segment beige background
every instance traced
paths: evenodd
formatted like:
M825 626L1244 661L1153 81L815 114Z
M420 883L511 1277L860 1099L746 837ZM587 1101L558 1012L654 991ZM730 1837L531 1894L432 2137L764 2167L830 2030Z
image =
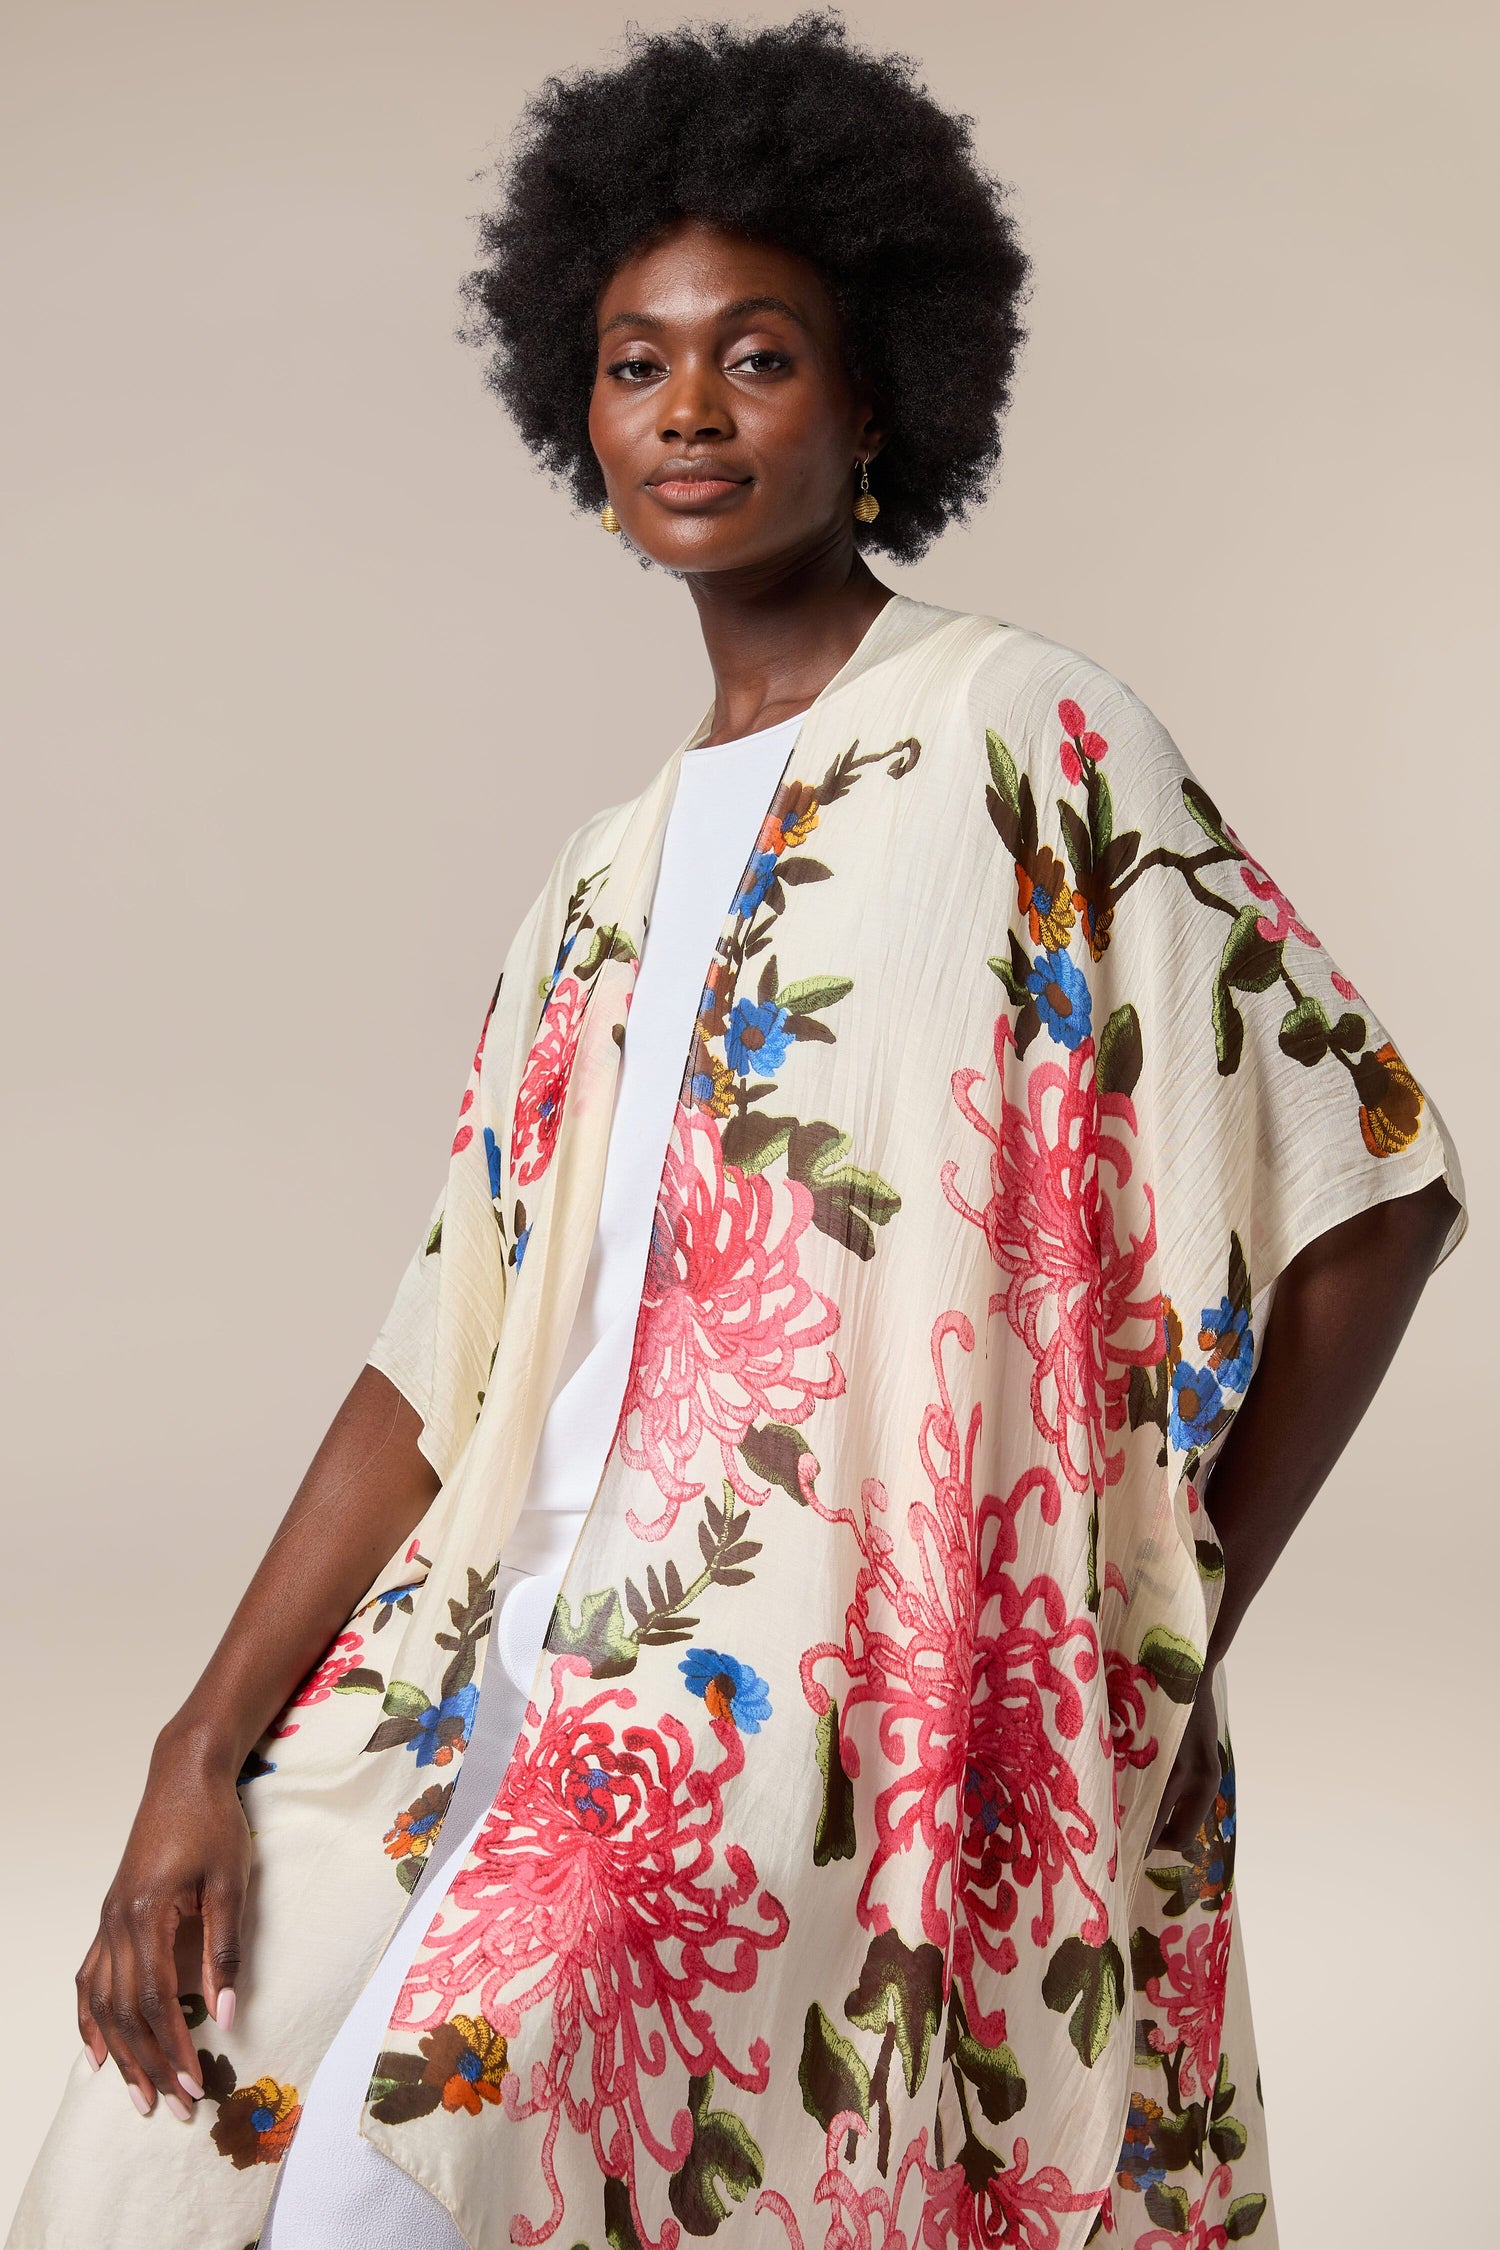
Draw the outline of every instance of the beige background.
M604 53L623 19L615 6L215 0L11 0L0 55L5 529L5 1222L4 1925L7 1931L4 2219L73 2050L70 1980L122 1841L153 1731L188 1686L375 1330L443 1172L455 1103L502 950L564 832L641 785L700 711L707 680L685 593L635 565L534 476L453 332L483 162L543 71ZM1002 486L984 515L895 582L920 596L1016 618L1091 653L1135 686L1385 1019L1445 1111L1469 1170L1474 1231L1426 1298L1388 1384L1233 1658L1243 1813L1243 1898L1286 2250L1481 2242L1494 2199L1487 2173L1495 1820L1484 1658L1493 1588L1493 1186L1492 821L1496 315L1492 9L1326 0L1223 6L868 1L849 20L870 41L918 45L937 96L976 113L987 158L1011 180L1039 276Z

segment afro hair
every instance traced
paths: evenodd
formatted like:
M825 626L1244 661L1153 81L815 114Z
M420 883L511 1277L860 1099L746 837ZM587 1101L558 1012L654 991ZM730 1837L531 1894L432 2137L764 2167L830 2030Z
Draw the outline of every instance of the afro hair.
M607 497L587 429L596 355L597 297L624 260L681 219L695 219L801 254L819 273L835 302L848 368L875 390L886 435L872 480L881 505L875 523L854 525L857 540L907 563L982 497L1000 455L1000 425L1023 332L1017 318L1029 270L996 181L975 158L971 118L941 109L918 80L912 58L854 47L837 12L820 9L767 29L720 23L627 34L623 62L547 78L524 107L501 179L503 201L478 219L481 264L463 279L464 339L489 351L486 376L535 458L589 510Z

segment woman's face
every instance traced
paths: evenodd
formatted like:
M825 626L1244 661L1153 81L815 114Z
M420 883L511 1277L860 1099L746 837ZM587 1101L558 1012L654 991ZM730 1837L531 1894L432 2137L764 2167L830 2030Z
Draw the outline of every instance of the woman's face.
M833 303L814 267L798 255L688 220L621 265L601 294L597 308L598 356L589 420L591 440L621 525L634 544L663 566L691 573L738 569L798 558L852 535L857 458L872 457L879 445L871 395L852 384L845 366Z

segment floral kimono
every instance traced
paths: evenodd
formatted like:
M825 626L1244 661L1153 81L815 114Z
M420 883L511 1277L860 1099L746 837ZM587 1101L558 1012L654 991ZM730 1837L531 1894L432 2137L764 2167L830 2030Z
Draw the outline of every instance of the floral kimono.
M896 596L806 714L706 972L662 1175L627 1387L608 1459L556 1602L508 1772L404 1985L374 2066L360 2130L444 2203L474 2250L683 2250L689 2236L785 2250L1206 2249L1276 2236L1235 1888L1236 1781L1219 1682L1222 1784L1190 1849L1148 1854L1149 1834L1199 1680L1224 1577L1204 1474L1250 1384L1268 1290L1303 1245L1356 1212L1460 1169L1438 1111L1367 1004L1128 687L1033 632ZM310 2075L404 1908L470 1737L485 1661L495 1558L516 1518L590 1252L629 1006L676 768L707 719L639 792L570 836L509 949L463 1096L443 1192L372 1357L418 1408L442 1490L241 1777L255 1853L237 2024L226 2036L185 1990L207 2096L191 2126L135 2114L116 2078L78 2061L10 2239L13 2250L243 2250L255 2238Z

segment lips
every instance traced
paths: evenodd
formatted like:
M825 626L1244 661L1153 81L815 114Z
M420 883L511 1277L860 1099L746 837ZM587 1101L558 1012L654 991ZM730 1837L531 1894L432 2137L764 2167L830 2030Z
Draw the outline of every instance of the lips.
M706 464L674 461L666 464L647 484L647 488L668 505L684 506L703 505L722 499L750 483L749 476L737 476L721 470L710 469Z

